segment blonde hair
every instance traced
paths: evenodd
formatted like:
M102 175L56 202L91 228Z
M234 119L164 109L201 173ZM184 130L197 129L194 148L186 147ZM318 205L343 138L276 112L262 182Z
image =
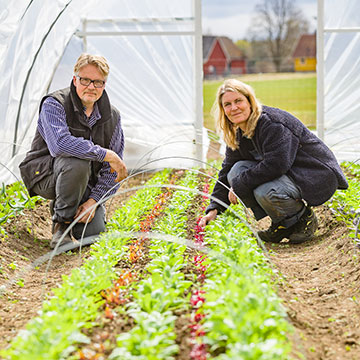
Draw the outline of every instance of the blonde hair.
M222 103L222 96L227 92L235 92L240 93L248 99L251 107L251 112L246 124L246 129L243 134L246 138L251 138L253 137L258 120L261 114L262 108L261 104L257 99L254 91L252 87L236 79L226 79L218 89L215 101L212 108L212 112L215 118L217 130L223 133L225 143L233 150L237 149L239 145L236 140L236 136L237 126L230 121L226 115Z
M108 76L109 72L109 66L107 61L103 56L87 54L88 53L82 53L78 59L74 67L74 72L77 76L81 68L87 65L93 65L97 67L100 72L101 72L105 79L106 80Z

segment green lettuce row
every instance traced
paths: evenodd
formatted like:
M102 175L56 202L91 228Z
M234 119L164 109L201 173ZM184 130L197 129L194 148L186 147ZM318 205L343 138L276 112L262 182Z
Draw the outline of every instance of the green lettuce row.
M93 326L92 321L94 321L98 313L98 309L104 302L99 295L100 291L111 286L112 282L116 277L114 267L120 259L127 255L126 238L108 238L104 233L96 243L91 246L91 256L81 268L74 269L69 277L64 275L62 287L54 290L54 297L44 303L39 316L31 320L27 325L25 330L19 332L18 336L13 340L8 349L1 351L0 355L7 359L47 359L64 359L76 349L72 344L89 340L80 332L81 328ZM123 228L119 227L121 231L128 231L135 228L142 215L154 205L148 199L154 198L161 189L157 188L141 189L129 200L125 206L117 211L117 221L121 222L128 216ZM170 173L168 169L156 175L150 180L150 184L167 182ZM140 201L144 203L139 207ZM136 211L131 210L135 207Z
M151 240L149 254L152 259L146 268L150 276L136 284L132 293L134 300L128 307L127 314L134 318L136 325L130 332L119 335L117 339L117 347L111 354L110 359L127 360L172 360L178 352L178 345L176 344L175 323L176 316L172 315L174 310L183 309L189 306L189 296L185 296L186 290L192 285L191 281L185 280L185 276L180 270L187 264L183 256L187 246L167 242L163 240ZM153 227L153 231L157 231L167 235L186 237L187 219L186 212L196 195L195 193L181 190L176 190L160 221ZM195 188L197 184L197 175L192 172L187 172L186 176L178 185L191 188Z
M286 319L286 314L279 299L273 289L273 285L271 281L272 271L264 255L259 248L249 228L231 213L227 211L207 226L205 238L206 244L211 250L207 277L203 288L205 300L202 310L206 315L204 325L206 334L202 341L208 345L211 352L222 352L213 359L263 360L280 359L287 360L291 347L286 335L292 329ZM233 208L245 218L242 207L238 205Z
M360 164L355 163L346 161L341 164L342 166L347 168L354 176L360 176Z
M160 172L156 173L151 179L147 181L145 186L149 186L139 190L128 200L124 206L116 210L107 225L107 231L96 243L92 245L92 254L95 258L100 259L106 258L107 261L116 264L120 259L118 251L124 249L122 248L128 249L128 245L127 243L131 236L121 237L116 236L115 232L136 232L140 230L140 219L146 214L156 205L156 198L163 190L159 187L151 187L151 186L161 184L167 184L171 173L171 169L165 169Z
M117 340L121 345L115 349L109 357L109 359L134 360L156 360L165 359L170 360L175 358L172 356L178 352L178 347L175 343L176 334L172 331L176 317L169 311L161 313L154 311L150 313L134 310L130 313L138 325L129 332L120 335Z
M139 220L143 214L147 212L153 208L156 202L156 198L162 191L161 187L157 188L148 187L148 188L141 189L127 201L126 206L118 209L114 214L107 225L107 230L130 231L138 231L140 225ZM171 169L164 169L164 170L154 175L146 184L146 185L168 184Z
M359 179L360 171L360 165L347 162L342 164L355 176L354 178L348 177L349 188L345 190L340 190L336 191L332 198L326 203L334 212L335 216L338 221L344 221L347 225L350 230L349 237L355 238L356 226L358 226L360 217L360 204L358 200L360 197L360 183ZM360 242L360 237L356 240ZM360 230L358 227L358 233Z
M1 226L9 219L14 217L25 209L33 209L36 203L42 200L42 197L37 196L30 198L24 185L22 182L18 181L6 187L3 182L0 188L0 235L5 235L5 230Z

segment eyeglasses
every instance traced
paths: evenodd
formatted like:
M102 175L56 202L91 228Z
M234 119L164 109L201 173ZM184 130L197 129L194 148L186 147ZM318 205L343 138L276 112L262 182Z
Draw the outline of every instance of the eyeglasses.
M77 75L76 77L79 79L81 85L85 86L89 86L92 82L95 88L100 88L104 87L105 83L105 81L101 80L92 80L88 78L84 78Z

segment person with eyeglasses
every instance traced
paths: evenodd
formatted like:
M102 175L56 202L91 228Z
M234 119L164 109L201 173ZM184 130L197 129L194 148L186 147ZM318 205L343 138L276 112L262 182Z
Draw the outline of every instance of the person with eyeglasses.
M47 95L41 99L37 129L30 150L20 165L21 176L31 196L38 195L51 200L50 207L53 222L50 248L74 242L84 236L97 235L105 230L105 210L101 200L110 196L116 192L119 186L119 182L127 177L127 169L123 160L124 138L119 111L110 102L105 87L109 72L109 65L104 57L85 53L80 55L74 67L74 74L70 86ZM68 226L75 218L79 218L78 223L66 234Z

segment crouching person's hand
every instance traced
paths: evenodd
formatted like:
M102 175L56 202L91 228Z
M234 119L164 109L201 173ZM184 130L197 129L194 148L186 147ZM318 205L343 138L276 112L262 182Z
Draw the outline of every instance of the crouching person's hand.
M230 188L230 190L228 194L228 198L230 202L230 203L235 205L238 204L238 199L233 189L234 188Z
M203 216L199 222L199 226L204 227L211 221L215 219L217 215L217 209L212 209L214 210L210 210L204 217Z
M117 182L119 182L127 177L127 175L128 175L126 166L122 159L113 151L111 150L107 150L106 157L105 155L104 161L106 161L109 163L111 170L109 171L114 172L116 172L117 176L115 180Z
M93 206L98 203L94 200L95 199L90 198L88 200L79 206L75 215L75 220L78 216L82 216L81 217L78 221L78 222L83 223L90 223L94 217L95 216L96 206ZM91 208L92 209L87 212L86 211Z

